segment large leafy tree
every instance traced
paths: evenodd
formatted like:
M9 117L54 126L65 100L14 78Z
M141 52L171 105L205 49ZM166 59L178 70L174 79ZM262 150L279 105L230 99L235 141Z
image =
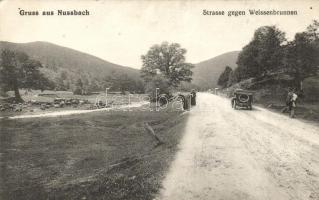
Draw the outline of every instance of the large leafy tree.
M312 41L317 41L318 43L319 37L319 21L315 20L314 20L312 24L310 24L307 28L307 32L306 32L308 36Z
M183 48L177 43L173 43L169 44L168 42L164 42L161 44L152 46L146 54L141 56L143 64L141 71L142 76L146 82L150 82L155 76L160 75L166 78L171 86L177 87L181 81L190 82L192 79L192 73L191 68L194 68L193 64L186 62L185 55L187 51Z
M252 40L249 44L245 46L239 55L237 62L240 76L241 79L244 79L252 77L260 77L268 73L278 70L282 65L283 56L284 56L282 49L283 49L283 43L286 41L284 32L280 31L277 27L273 26L264 26L259 28L255 31L254 36Z
M5 91L12 90L14 91L16 100L18 103L23 101L19 92L19 88L34 89L40 89L42 90L50 86L51 82L46 78L43 75L39 70L42 66L40 62L29 58L28 55L22 52L16 52L5 49L1 52L0 67L0 80L1 84Z
M319 61L318 57L319 53L319 23L315 20L309 27L308 25L307 31L301 33L297 33L293 41L289 43L286 47L286 67L289 73L294 77L295 81L302 91L302 84L304 79L311 76L315 76L319 69Z

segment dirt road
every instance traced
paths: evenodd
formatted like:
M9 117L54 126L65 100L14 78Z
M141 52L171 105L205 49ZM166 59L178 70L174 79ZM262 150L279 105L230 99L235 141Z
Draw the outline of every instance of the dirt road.
M259 108L250 111L246 110L232 110L229 100L210 94L200 93L198 97L198 104L189 114L188 124L178 152L163 183L163 188L156 199L169 200L183 200L198 199L205 200L226 199L240 200L245 199L260 200L269 199L273 200L300 199L319 199L319 127L309 124Z

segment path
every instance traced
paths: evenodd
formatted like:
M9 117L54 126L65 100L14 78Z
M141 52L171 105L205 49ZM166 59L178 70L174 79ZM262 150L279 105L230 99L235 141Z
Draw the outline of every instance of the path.
M259 108L250 111L246 110L232 110L229 100L208 93L198 93L198 105L191 110L189 114L188 125L185 129L185 135L180 145L180 149L175 158L166 177L163 182L163 188L156 199L167 200L213 200L217 199L234 200L259 200L270 199L282 200L291 199L319 199L319 127Z

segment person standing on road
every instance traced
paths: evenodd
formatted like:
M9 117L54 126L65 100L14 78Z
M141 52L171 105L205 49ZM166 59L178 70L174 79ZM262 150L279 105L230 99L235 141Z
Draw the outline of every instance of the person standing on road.
M288 110L289 110L289 114L291 118L294 118L295 117L295 113L296 101L298 97L298 95L293 91L295 90L290 88L289 87L287 96L286 101L286 107L281 111L284 112Z
M294 108L296 105L295 100L296 102L297 97L298 96L294 93L292 88L288 88L288 93L286 99L286 107L283 108L282 111L284 114L286 111L290 111L289 112L290 117L294 116Z
M194 106L196 105L196 93L195 89L192 89L191 94L191 105Z
M298 96L294 91L293 89L292 92L290 102L290 108L289 106L290 113L290 117L293 118L295 117L296 99L297 101Z

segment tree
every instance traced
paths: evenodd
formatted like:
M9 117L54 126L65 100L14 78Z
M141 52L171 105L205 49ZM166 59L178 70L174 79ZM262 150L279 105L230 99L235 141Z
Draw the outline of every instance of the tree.
M134 89L135 93L137 93L141 94L145 92L145 82L144 84L143 80L139 79L140 80L136 80L135 83L135 88Z
M315 20L314 20L312 24L307 27L307 32L306 32L309 39L310 39L310 43L311 43L314 49L316 55L319 55L319 21ZM315 62L318 67L319 65L319 56L315 56Z
M102 80L102 86L105 90L105 88L109 88L111 90L109 91L113 91L114 90L113 85L114 85L113 78L112 76L105 76Z
M241 81L239 72L238 68L236 68L231 72L230 72L228 80L227 87L228 87L236 83Z
M309 38L313 41L318 41L319 39L319 21L315 20L314 20L312 24L310 24L307 28L307 32L306 32Z
M115 82L115 84L120 92L121 91L122 95L123 93L124 95L125 91L131 91L132 88L130 87L134 86L131 84L135 81L133 81L129 78L127 74L120 74L116 77Z
M160 45L155 45L151 47L147 54L141 56L143 64L141 71L142 76L146 83L151 81L155 76L160 74L167 79L170 85L177 87L180 83L182 81L190 82L193 79L191 78L192 74L191 68L194 68L193 64L187 63L185 58L186 50L187 49L181 48L180 44L176 43L171 44L164 42Z
M303 88L303 81L307 78L316 75L319 69L319 22L314 20L312 24L308 26L306 31L296 34L294 40L290 42L286 45L285 51L286 55L285 63L286 67L288 73L293 76L296 85L302 92Z
M51 86L52 84L39 70L43 65L38 61L30 59L28 55L22 52L16 52L5 49L1 52L0 73L0 80L2 84L6 91L13 90L15 94L15 98L18 103L23 101L19 92L19 88L34 89L39 89L44 90L47 86Z
M93 79L90 84L88 88L90 90L88 91L94 92L98 91L102 89L104 90L106 88L101 88L99 84L99 80L95 79Z
M142 93L143 93L144 89L144 82L140 79L134 79L130 77L126 74L124 73L112 72L111 74L103 78L103 81L102 79L104 89L109 87L110 91L119 91L123 93L123 94L127 91L137 93L135 92Z
M163 94L165 94L169 96L170 96L170 92L171 88L170 89L170 84L167 78L162 75L157 75L153 77L151 81L148 81L145 88L145 92L149 95L150 99L150 100L154 102L156 99L157 96L157 98L160 97L156 95ZM157 88L159 88L159 91L157 91Z
M221 86L223 88L227 87L230 76L233 71L232 68L231 68L228 66L226 66L224 71L219 77L217 84Z
M307 33L303 32L304 33L297 33L294 40L287 45L287 56L286 54L287 66L288 72L293 76L300 90L302 90L302 84L304 79L308 77L316 75L318 69L318 60L317 62L318 51L316 48L315 43L311 39Z
M84 73L81 77L82 83L82 94L88 94L89 92L89 84L90 86L89 81L89 77L85 74Z
M273 26L264 26L259 28L255 31L254 36L251 42L243 48L238 57L237 61L240 79L244 79L252 77L261 77L271 72L278 70L283 65L282 63L284 54L283 53L283 43L286 41L284 32L280 31L277 27Z
M55 83L47 78L42 74L41 75L38 80L39 83L38 84L37 90L38 89L42 90L40 91L42 92L46 89L50 90L54 90L55 86L56 87Z
M56 77L54 81L56 82L56 90L62 90L64 91L69 89L70 87L70 85L68 77L68 73L65 71L61 71L59 75Z
M73 92L74 94L83 95L83 83L81 78L77 79L77 80L75 84L75 90Z

